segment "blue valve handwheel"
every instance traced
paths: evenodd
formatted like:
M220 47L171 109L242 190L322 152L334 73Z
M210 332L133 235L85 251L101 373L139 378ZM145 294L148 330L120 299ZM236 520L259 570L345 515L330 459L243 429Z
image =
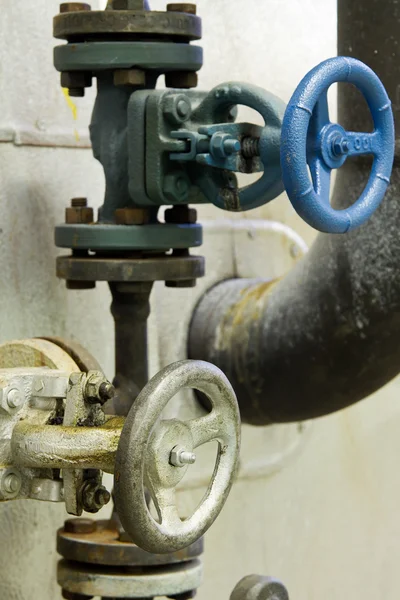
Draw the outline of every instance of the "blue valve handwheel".
M281 141L281 165L283 181L290 200L297 213L312 227L327 233L344 233L364 223L378 207L384 196L389 182L393 164L395 139L393 114L390 100L383 85L375 73L363 63L353 58L336 57L325 61L309 72L300 83L287 106L283 122ZM352 83L363 93L373 117L374 131L370 133L345 131L340 125L331 123L329 117L327 96L328 88L336 82ZM348 157L363 154L373 154L373 162L370 177L362 194L352 206L346 209L336 210L330 206L330 177L332 169L341 167Z

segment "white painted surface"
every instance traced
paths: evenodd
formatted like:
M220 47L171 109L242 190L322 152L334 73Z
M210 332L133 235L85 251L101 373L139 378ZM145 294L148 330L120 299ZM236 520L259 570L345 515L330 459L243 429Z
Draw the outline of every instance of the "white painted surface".
M400 520L397 509L400 481L397 460L400 413L397 381L355 408L316 422L306 436L293 425L253 431L246 427L243 460L258 476L239 480L221 516L207 536L204 585L199 598L226 598L241 576L254 572L279 576L288 585L292 600L397 599L397 565L400 554ZM1 267L0 340L52 334L76 338L95 354L111 377L113 369L113 343L108 291L105 284L90 292L67 292L54 275L53 226L63 218L64 207L73 195L87 195L92 206L100 205L104 182L101 171L88 149L18 146L10 142L0 144L0 263ZM288 100L298 81L317 62L335 54L335 0L217 0L198 0L198 11L204 18L205 65L200 78L200 86L207 89L225 80L245 80L262 86ZM59 4L54 0L2 0L0 23L0 138L16 142L76 145L76 129L84 146L93 93L78 102L78 122L74 122L52 66L52 18ZM150 323L152 371L183 355L186 325L196 298L210 284L231 273L270 275L291 267L290 248L282 242L273 253L274 238L267 232L248 233L253 224L232 230L226 225L209 227L204 248L208 261L208 275L196 290L168 291L158 284L153 295L153 312ZM32 502L0 506L0 538L4 545L0 558L0 597L5 600L57 600L60 596L55 581L55 530L65 516L62 509ZM314 233L298 219L284 197L243 217L247 219L270 219L290 225L310 243ZM227 217L216 209L207 206L200 211L202 217L211 220ZM183 506L190 507L199 492L192 488L181 496ZM153 8L163 9L164 2L153 0ZM290 460L280 460L294 445ZM260 477L268 464L277 466Z

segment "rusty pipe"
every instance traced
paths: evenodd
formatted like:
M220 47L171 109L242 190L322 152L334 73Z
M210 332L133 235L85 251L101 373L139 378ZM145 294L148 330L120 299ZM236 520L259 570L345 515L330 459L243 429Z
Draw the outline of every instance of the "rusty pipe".
M11 445L13 464L22 467L41 469L99 469L113 474L116 453L124 421L124 418L112 417L101 427L68 427L48 425L33 425L22 421L15 426L12 436Z
M343 236L319 234L308 255L281 281L273 283L247 280L234 280L222 283L207 292L195 310L189 334L189 357L213 362L226 373L237 393L243 421L255 425L309 419L336 411L367 397L395 377L400 370L400 208L399 201L400 179L398 154L396 154L391 184L380 208L364 226ZM381 78L391 98L396 122L397 149L399 132L400 51L397 44L400 27L400 6L396 0L338 0L338 53L353 56L368 64ZM352 203L360 194L368 179L370 164L364 159L350 160L338 171L332 204L341 209ZM363 101L351 85L339 85L338 102L339 122L348 129L368 131L370 118Z

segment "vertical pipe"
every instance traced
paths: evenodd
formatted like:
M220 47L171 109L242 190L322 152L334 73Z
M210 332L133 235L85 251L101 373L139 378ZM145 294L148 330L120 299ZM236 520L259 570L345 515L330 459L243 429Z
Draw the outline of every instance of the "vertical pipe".
M357 58L370 66L378 75L382 81L392 102L396 128L396 138L399 134L400 122L399 116L400 106L400 72L399 49L398 45L400 28L400 3L396 0L338 0L338 54ZM353 86L342 84L338 99L338 111L339 119L344 127L352 130L365 129L365 124L373 124L365 104L359 102L360 96Z
M114 407L117 415L126 416L134 401L148 380L148 359L147 322L150 312L150 295L153 283L133 283L127 284L109 283L112 296L111 312L115 323L115 375L114 384L116 388L116 396L114 400Z

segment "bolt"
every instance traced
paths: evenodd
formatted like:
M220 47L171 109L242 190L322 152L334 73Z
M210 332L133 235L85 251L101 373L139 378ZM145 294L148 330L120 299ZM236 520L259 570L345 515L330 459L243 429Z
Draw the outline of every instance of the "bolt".
M170 12L178 12L196 15L197 9L196 5L195 4L185 3L171 3L167 5L167 11Z
M186 99L182 99L178 101L176 109L179 116L184 119L188 118L190 114L191 110L191 108L189 103Z
M172 449L169 461L172 466L178 467L182 467L187 465L194 464L196 460L196 455L193 453L185 450L177 446Z
M181 125L185 121L186 121L190 118L192 110L190 101L185 95L181 94L171 94L164 97L163 108L163 113L169 122L174 125Z
M10 390L9 390L7 394L7 403L10 408L17 408L21 406L24 402L24 398L20 390L14 388Z
M87 199L82 197L83 198L75 198L71 199L71 207L77 208L80 207L87 207Z
M84 392L86 400L90 403L94 404L98 403L103 404L115 395L115 390L113 386L104 376L101 372L91 371L88 374Z
M255 157L260 156L260 138L254 137L248 137L243 138L242 143L242 153L245 158L251 158Z
M65 217L65 222L68 224L88 224L94 222L94 213L92 208L87 206L87 198L73 198L71 201L71 206L66 208Z
M101 487L96 491L95 496L95 501L98 505L102 507L106 505L110 501L111 497L111 495L109 491L105 488Z
M73 72L62 72L60 82L61 80L61 87L69 89L69 95L73 97L83 97L85 94L85 88L92 87L92 74L87 72L79 71Z
M82 502L84 509L88 512L95 513L105 506L109 502L111 498L111 494L104 486L100 485L97 481L93 480L89 480L84 483L82 490Z
M20 490L21 486L21 480L19 476L15 473L10 473L5 476L2 482L3 491L9 494L17 495Z
M223 143L223 148L226 154L230 154L237 153L240 151L241 147L240 141L236 139L232 138L228 138L230 139L226 139Z
M77 518L73 519L69 519L65 521L64 526L64 531L69 533L80 534L88 534L96 532L96 523L93 519Z
M348 154L349 150L348 140L346 138L342 137L336 137L332 142L332 146L333 154L336 156L342 156L346 154Z
M190 71L172 71L165 74L165 83L167 88L175 88L188 89L196 87L198 83L198 76L196 72Z
M105 402L111 399L115 396L115 390L114 386L110 383L109 382L105 382L100 385L99 390L99 396L101 400Z
M62 3L60 6L60 13L64 14L65 13L84 11L90 11L92 7L88 4L80 2L68 2L66 3Z
M183 173L172 173L168 175L164 178L163 187L163 191L166 197L170 202L175 203L183 203L187 201L190 187L190 182L187 176Z
M114 71L113 79L115 86L126 86L145 87L146 83L146 75L144 71L139 69L122 69Z

